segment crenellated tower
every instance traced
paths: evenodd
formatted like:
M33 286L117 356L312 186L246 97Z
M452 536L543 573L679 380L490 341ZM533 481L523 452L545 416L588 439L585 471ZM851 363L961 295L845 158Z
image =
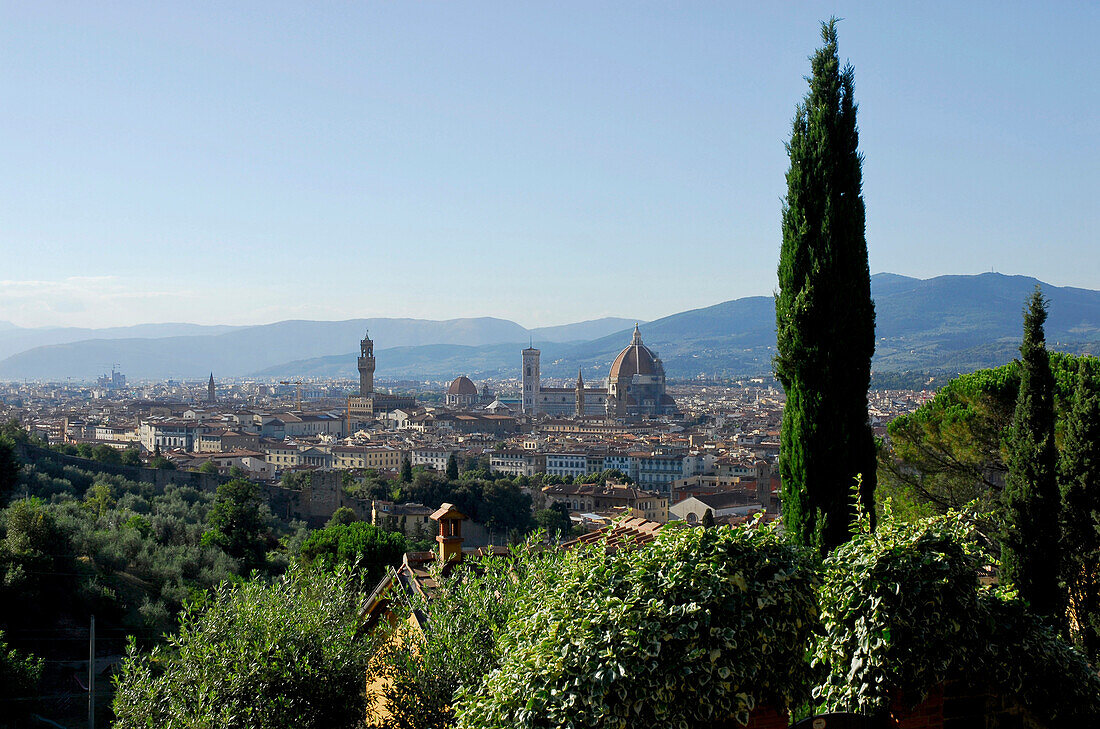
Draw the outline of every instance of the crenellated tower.
M374 374L376 363L374 352L374 344L367 331L366 337L361 341L361 353L358 359L358 368L360 375L360 396L365 397L370 397L373 393Z

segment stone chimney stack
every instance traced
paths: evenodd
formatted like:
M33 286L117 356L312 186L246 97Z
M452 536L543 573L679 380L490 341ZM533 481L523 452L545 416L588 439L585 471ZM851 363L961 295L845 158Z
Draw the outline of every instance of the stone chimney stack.
M436 539L439 546L438 557L440 566L454 560L460 560L462 556L462 546L463 538L461 532L462 521L468 518L449 503L445 503L429 517L439 523L439 532Z

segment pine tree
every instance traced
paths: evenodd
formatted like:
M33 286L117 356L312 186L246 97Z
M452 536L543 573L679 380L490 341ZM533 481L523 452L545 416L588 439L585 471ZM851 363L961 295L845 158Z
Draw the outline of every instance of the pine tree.
M715 521L714 516L712 510L708 508L705 512L703 516L701 521L701 525L705 528L710 528L715 526Z
M813 55L809 92L797 109L787 150L790 160L782 219L783 240L778 270L779 290L776 299L777 341L776 374L788 395L782 423L780 467L783 485L783 513L787 529L797 542L817 548L823 554L848 539L855 512L853 489L857 475L862 477L858 496L867 512L873 515L873 498L876 482L876 449L868 418L867 395L874 344L874 305L871 299L857 122L852 65L841 69L837 49L836 18L822 25L823 46Z
M1100 655L1100 399L1088 375L1088 360L1081 358L1072 408L1065 422L1062 453L1059 465L1059 477L1062 500L1062 572L1067 594L1071 631L1088 656L1095 661Z
M1056 478L1057 452L1055 442L1054 383L1044 339L1044 324L1047 317L1046 301L1038 287L1029 300L1024 319L1024 331L1021 352L1021 378L1013 420L1006 441L1008 471L1003 496L1005 530L1002 539L1001 581L1016 586L1022 599L1028 602L1034 611L1059 629L1063 629L1065 610L1059 587L1059 522L1060 500Z

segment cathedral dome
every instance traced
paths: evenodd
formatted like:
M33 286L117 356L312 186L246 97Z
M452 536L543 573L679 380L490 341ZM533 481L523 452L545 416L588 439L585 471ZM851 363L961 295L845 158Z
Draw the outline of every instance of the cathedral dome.
M447 395L465 395L476 396L478 393L477 389L473 382L466 376L460 376L453 381L449 387Z
M620 352L613 362L608 378L615 380L632 378L635 374L642 375L657 375L657 366L653 354L642 342L638 327L636 324L631 344Z

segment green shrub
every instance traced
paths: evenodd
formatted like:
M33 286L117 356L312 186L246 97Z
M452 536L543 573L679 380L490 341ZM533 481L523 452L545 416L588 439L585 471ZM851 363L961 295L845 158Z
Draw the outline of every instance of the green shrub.
M972 528L972 517L959 512L907 523L894 519L888 502L876 532L864 528L825 560L820 602L824 631L814 651L814 662L828 673L815 695L830 711L884 712L897 692L916 703L932 688L943 681L964 681L1014 699L1052 727L1100 717L1100 679L1080 654L1062 641L1016 599L980 586L979 569L992 561L978 547Z
M495 640L507 623L518 601L531 591L541 592L546 581L556 573L555 564L562 554L559 550L539 551L534 541L513 547L508 558L468 556L445 574L435 571L436 588L430 602L417 593L398 603L396 629L387 639L375 662L377 675L386 680L380 697L388 712L381 725L388 729L446 729L454 726L456 699L461 692L476 689L486 675L496 668L500 660ZM413 611L417 613L416 628L408 619Z
M364 578L368 584L376 583L384 573L386 566L399 564L406 549L405 539L402 534L383 530L365 522L357 521L347 524L335 524L312 532L302 544L301 555L306 561L320 560L323 567L330 570L341 564L354 564L364 571Z
M466 729L527 727L680 728L734 719L745 725L753 707L763 703L781 708L803 702L809 697L810 675L806 658L817 616L812 575L794 549L770 528L663 529L652 544L606 554L601 544L568 552L545 587L523 596L497 646L502 664L474 691L467 692L457 706L458 726Z
M113 706L117 729L180 729L198 727L247 727L251 729L336 729L361 726L368 706L363 684L374 646L360 635L358 615L364 597L350 571L343 569L330 573L294 568L271 585L257 580L235 587L223 586L202 606L190 604L181 616L178 635L169 638L167 651L154 650L148 657L138 654L133 644L115 680L116 694Z

